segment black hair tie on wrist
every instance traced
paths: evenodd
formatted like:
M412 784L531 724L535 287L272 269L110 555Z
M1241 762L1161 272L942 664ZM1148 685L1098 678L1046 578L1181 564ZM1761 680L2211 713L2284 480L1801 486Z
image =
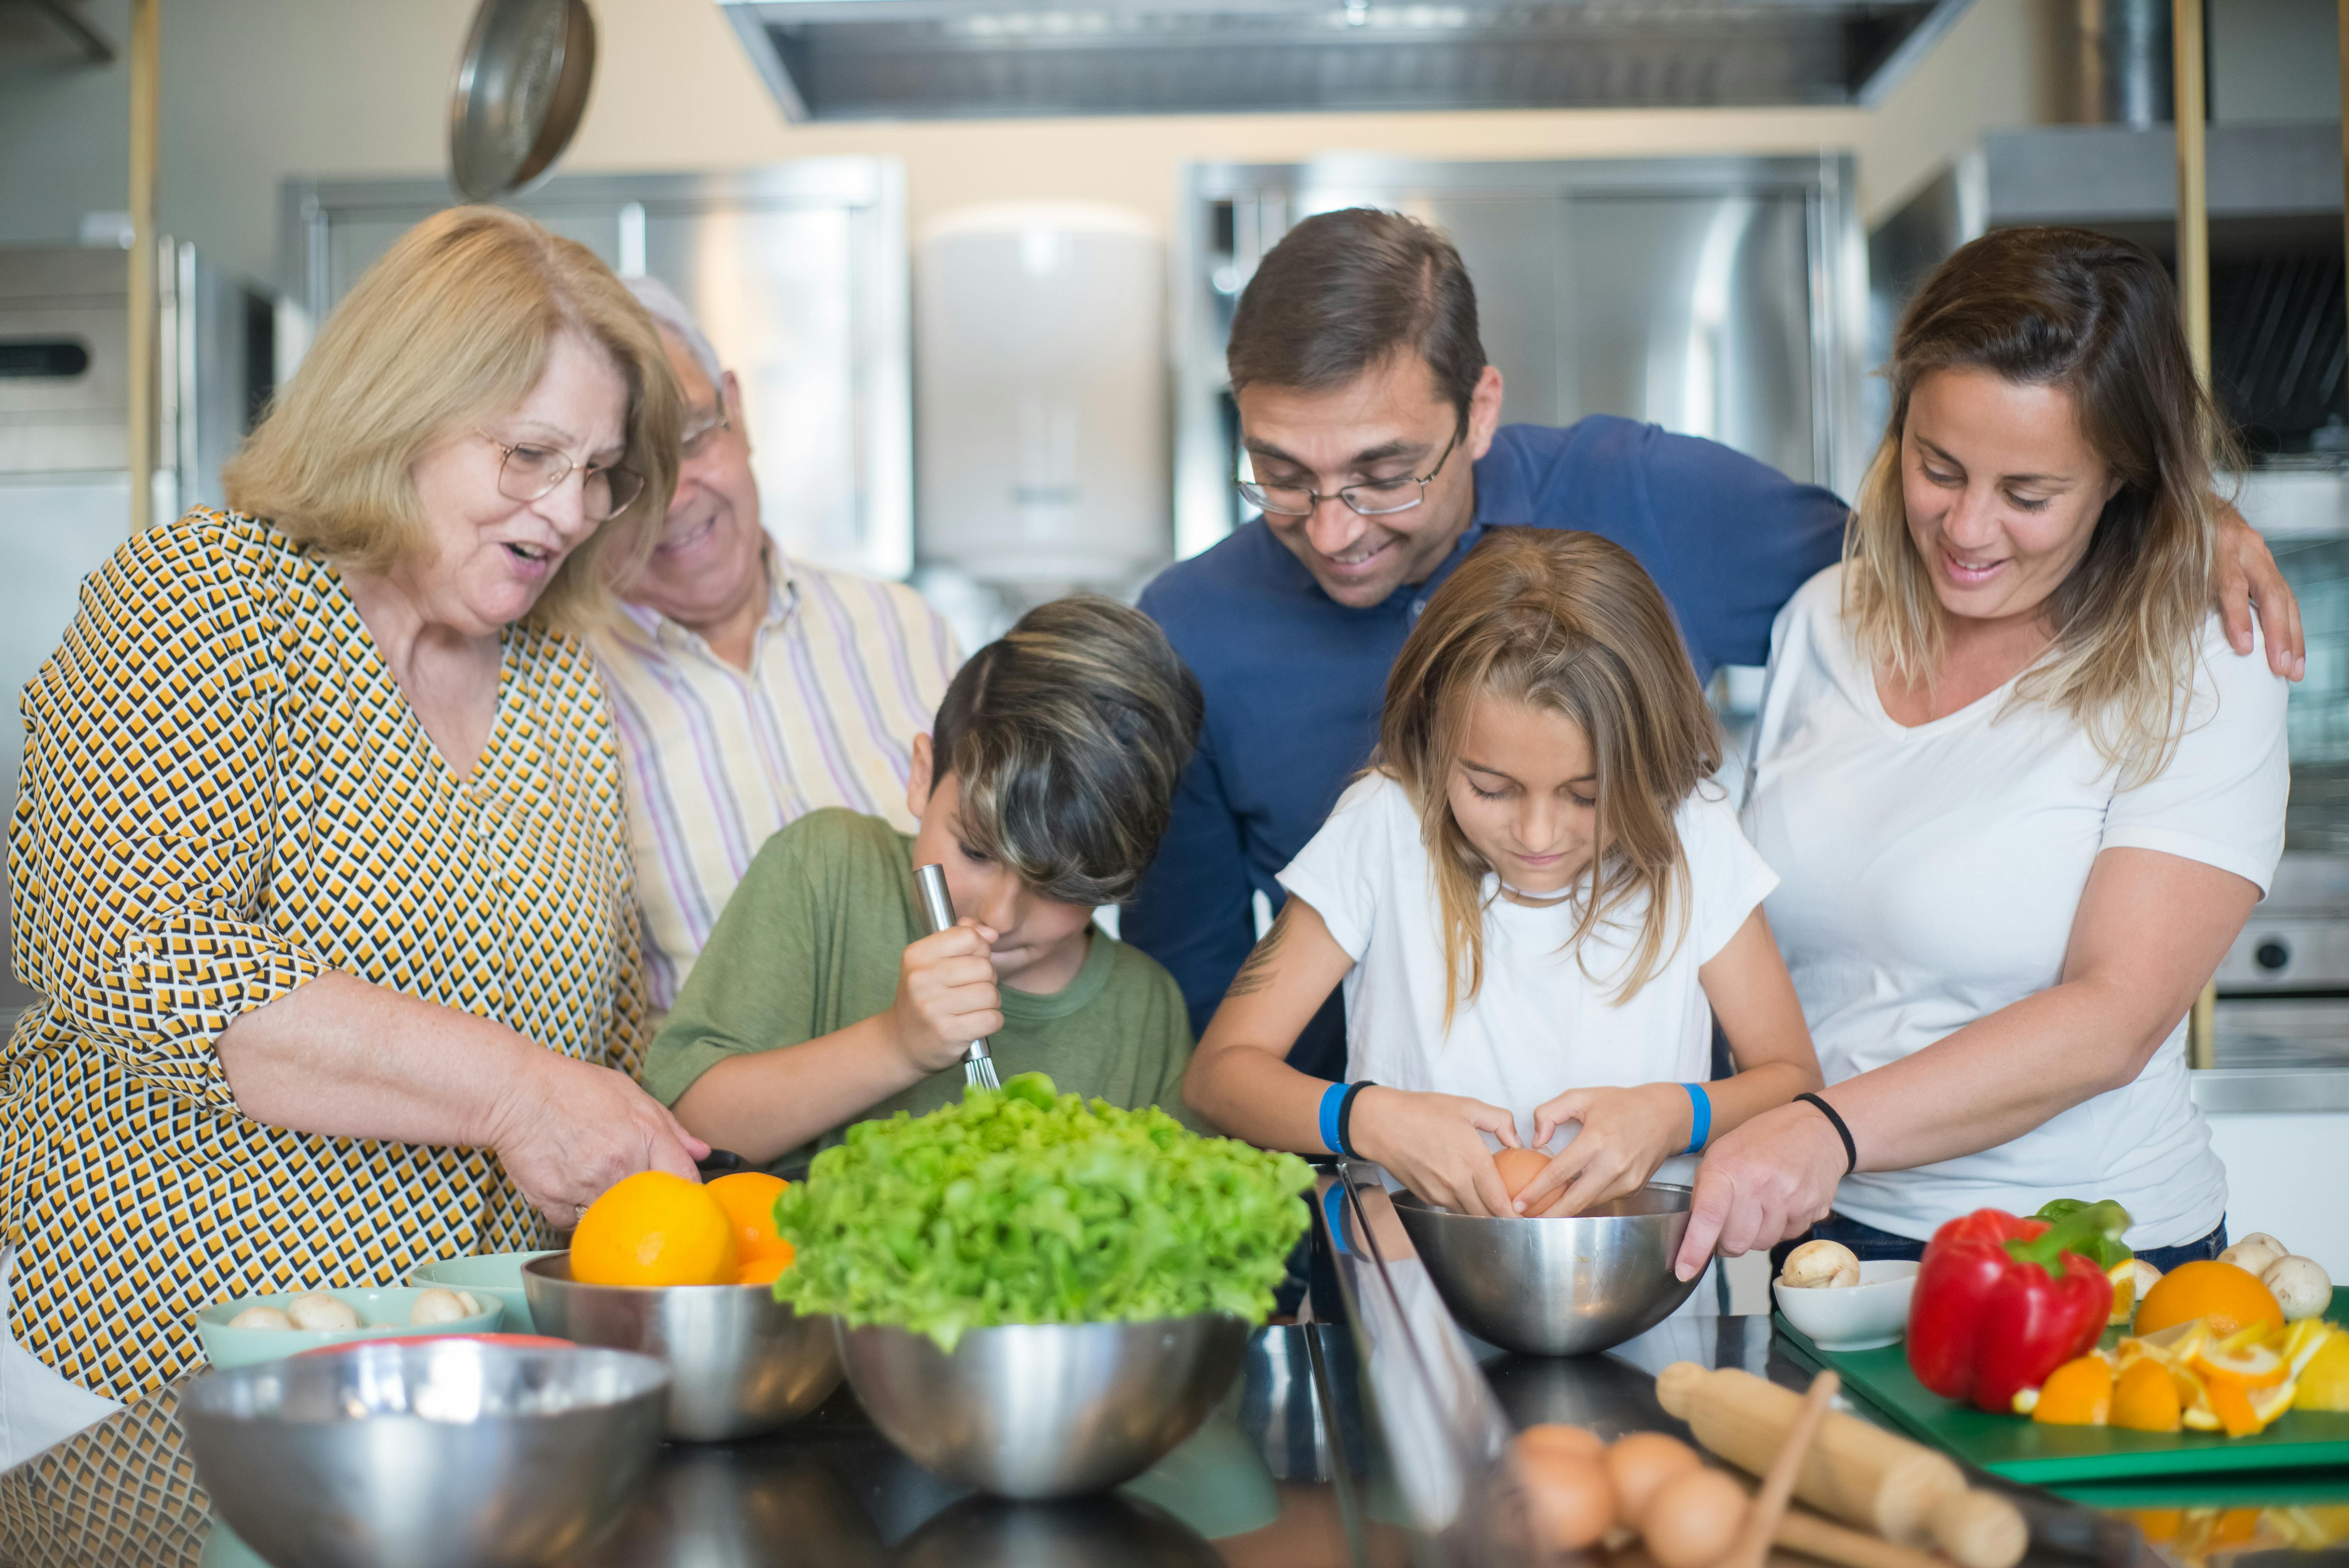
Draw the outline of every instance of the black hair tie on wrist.
M1857 1161L1856 1142L1847 1124L1838 1114L1819 1094L1806 1092L1794 1097L1796 1101L1806 1102L1816 1108L1827 1119L1840 1139L1847 1154L1847 1175L1856 1171Z
M1360 1093L1365 1088L1377 1086L1370 1080L1360 1080L1350 1084L1340 1104L1337 1118L1338 1140L1340 1152L1350 1158L1361 1158L1352 1143L1350 1136L1350 1115Z

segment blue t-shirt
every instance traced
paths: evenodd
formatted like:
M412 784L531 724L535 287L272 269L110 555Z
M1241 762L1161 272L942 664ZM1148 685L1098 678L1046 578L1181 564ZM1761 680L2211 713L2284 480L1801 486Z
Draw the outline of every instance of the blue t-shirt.
M1167 837L1134 900L1122 912L1121 935L1163 964L1181 985L1195 1029L1202 1031L1255 940L1251 894L1262 891L1277 910L1285 896L1275 877L1313 835L1374 746L1389 669L1423 604L1488 527L1516 525L1591 531L1625 547L1644 565L1675 611L1700 677L1720 664L1763 665L1774 616L1808 578L1837 561L1848 508L1826 489L1797 482L1726 447L1620 418L1592 415L1568 427L1505 426L1475 469L1475 515L1455 549L1425 582L1402 586L1380 605L1357 609L1337 604L1260 520L1154 578L1139 600L1199 677L1206 706L1198 751L1181 781ZM1333 1078L1344 1069L1343 1020L1335 994L1288 1058L1302 1069Z

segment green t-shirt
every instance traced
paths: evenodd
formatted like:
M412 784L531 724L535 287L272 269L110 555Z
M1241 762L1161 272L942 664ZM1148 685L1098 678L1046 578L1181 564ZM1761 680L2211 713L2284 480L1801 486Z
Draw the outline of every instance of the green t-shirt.
M649 1051L642 1077L647 1090L672 1106L702 1074L730 1056L788 1047L827 1035L887 1010L894 1003L903 951L927 932L916 901L911 838L877 818L830 807L801 817L768 839L730 899ZM1046 996L999 985L1004 1026L988 1039L999 1078L1041 1070L1061 1089L1129 1108L1155 1104L1195 1127L1179 1090L1194 1047L1184 1001L1173 978L1154 960L1095 928L1084 965L1063 990ZM874 1104L858 1119L925 1112L960 1099L965 1079L959 1063ZM804 1163L819 1148L841 1141L842 1127L776 1161L775 1169Z

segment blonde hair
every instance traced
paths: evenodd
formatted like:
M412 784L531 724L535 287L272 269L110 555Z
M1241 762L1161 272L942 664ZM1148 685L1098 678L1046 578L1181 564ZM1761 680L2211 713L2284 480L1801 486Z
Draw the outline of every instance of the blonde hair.
M623 465L644 476L643 493L564 559L529 615L551 627L582 631L608 609L608 583L648 556L676 483L680 401L655 323L616 276L585 247L517 214L486 207L454 207L417 224L367 269L324 324L296 372L222 477L229 502L345 566L378 573L414 561L425 551L425 528L410 470L432 444L517 407L538 382L554 338L574 332L606 352L628 388Z
M1996 231L1961 248L1930 276L1903 315L1885 373L1892 387L1891 416L1846 531L1843 609L1861 655L1908 683L1932 680L1945 648L1946 617L1908 527L1900 456L1910 400L1920 379L1937 369L1983 369L2018 386L2054 386L2071 394L2082 433L2121 485L2097 518L2085 555L2045 602L2055 653L2018 682L2014 701L2043 701L2071 712L2126 788L2158 775L2173 753L2183 727L2199 641L2210 607L2216 522L2211 458L2228 449L2224 429L2191 367L2171 284L2157 259L2137 245L2085 230L2023 228Z
M1491 899L1484 880L1495 870L1472 847L1452 815L1447 794L1476 696L1488 694L1564 716L1587 736L1597 769L1596 841L1588 888L1568 945L1576 946L1644 895L1647 904L1630 967L1615 990L1615 1003L1629 1001L1669 959L1686 929L1688 877L1674 820L1678 808L1722 762L1719 733L1662 595L1630 553L1595 534L1522 528L1492 529L1429 601L1390 674L1375 767L1401 783L1416 807L1433 875L1446 953L1445 1028L1460 1002L1474 997L1482 985L1484 911Z

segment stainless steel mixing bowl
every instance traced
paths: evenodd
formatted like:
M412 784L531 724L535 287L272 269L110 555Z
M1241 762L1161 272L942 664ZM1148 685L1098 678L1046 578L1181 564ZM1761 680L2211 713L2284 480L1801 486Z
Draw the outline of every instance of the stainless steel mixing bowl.
M582 1347L520 1349L454 1338L416 1344L357 1346L331 1356L274 1360L202 1375L182 1389L177 1408L199 1478L219 1516L269 1562L335 1568L529 1568L567 1561L602 1536L628 1507L658 1452L667 1369L647 1357Z
M1193 1433L1224 1396L1242 1367L1250 1327L1235 1316L1206 1315L1137 1323L1009 1326L967 1331L949 1355L926 1336L886 1326L840 1330L841 1356L849 1382L877 1428L904 1452L936 1473L999 1496L1021 1499L1063 1497L1106 1489L1142 1472Z
M617 1286L583 1284L571 1277L568 1252L533 1259L523 1267L523 1287L538 1332L586 1344L641 1352L663 1361L673 1374L667 1402L666 1432L673 1438L694 1441L722 1441L770 1431L812 1410L832 1393L842 1378L831 1317L801 1317L765 1285Z
M1464 1215L1428 1204L1406 1190L1392 1193L1392 1203L1420 1259L1462 1328L1498 1346L1533 1355L1567 1356L1601 1351L1649 1329L1678 1309L1695 1287L1676 1278L1671 1266L1687 1225L1692 1194L1687 1187L1655 1183L1583 1215L1561 1218L1485 1218Z

